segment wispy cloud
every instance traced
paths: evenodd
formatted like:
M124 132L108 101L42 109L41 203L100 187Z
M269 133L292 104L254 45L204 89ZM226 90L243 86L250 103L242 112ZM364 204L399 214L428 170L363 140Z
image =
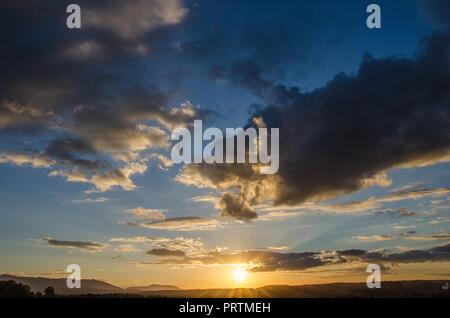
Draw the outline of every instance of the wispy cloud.
M353 237L357 240L366 241L384 241L391 240L395 239L395 236L389 235L375 235L369 236L360 235Z
M94 242L78 241L66 241L58 240L51 238L43 238L42 241L45 242L51 246L57 247L74 248L83 250L94 251L102 251L106 246L103 244Z
M74 200L71 201L71 203L76 204L89 204L102 203L110 201L112 199L105 197L98 197L96 198L89 198Z
M165 210L155 209L151 209L139 207L131 209L128 209L125 211L130 213L134 216L138 218L142 218L158 220L163 220L166 218L164 214Z
M429 189L424 188L420 189L408 189L396 191L390 193L383 198L379 199L379 201L384 202L392 202L406 200L415 200L427 197L432 198L444 196L448 195L450 193L450 189L446 188L427 188Z
M181 217L167 218L163 220L146 222L128 222L129 225L137 226L150 229L164 230L175 231L199 231L212 230L220 228L223 226L223 222L221 222L215 219L199 217Z
M174 250L165 248L154 248L147 252L147 254L154 256L161 257L184 257L186 254L182 251L178 250Z
M185 255L193 256L200 255L205 253L204 245L203 241L199 238L190 238L178 237L174 238L162 237L138 236L133 236L129 237L119 237L111 238L110 242L114 244L116 243L120 243L119 247L123 245L123 244L133 246L139 245L139 251L143 248L142 246L148 247L152 247L152 250L164 250L181 251ZM156 251L151 255L155 255Z

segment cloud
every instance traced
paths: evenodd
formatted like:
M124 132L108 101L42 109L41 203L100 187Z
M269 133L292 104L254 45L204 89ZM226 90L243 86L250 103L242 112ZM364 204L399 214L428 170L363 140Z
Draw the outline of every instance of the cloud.
M69 124L62 128L77 135L54 139L48 143L44 150L40 152L33 151L29 152L13 151L1 153L1 163L13 163L19 165L29 164L36 168L52 168L51 176L63 176L67 181L89 183L94 185L98 191L104 192L116 187L126 190L132 190L136 188L131 178L134 174L143 174L147 168L149 160L158 159L162 168L169 168L173 165L166 157L159 153L151 154L140 158L140 154L156 148L165 149L169 148L169 140L168 133L160 128L129 122L123 119L123 114L107 114L105 110L98 111L81 109L75 115L76 125ZM167 109L167 116L162 116L165 125L182 125L181 119L175 119L171 121L172 117ZM159 116L155 109L155 117Z
M356 240L373 242L380 241L385 241L397 239L402 239L414 241L450 241L450 234L446 233L429 234L423 235L417 235L417 231L409 231L407 232L401 233L397 235L374 235L370 236L360 235L354 237Z
M175 231L196 231L213 230L222 227L222 224L218 221L214 219L199 217L192 217L188 216L186 217L181 217L167 218L163 220L154 221L137 223L133 222L128 222L129 225L137 226L150 229L164 230Z
M76 59L85 59L99 57L104 53L103 48L99 43L94 40L83 40L85 41L78 42L73 45L68 47L64 49L64 55L71 58Z
M136 243L140 243L151 242L156 241L161 239L156 237L138 236L134 236L132 237L115 237L110 239L111 242L117 242Z
M434 198L448 195L450 193L450 189L446 188L436 188L432 189L404 189L392 192L384 197L379 201L386 202L392 202L404 200L414 200L423 198L428 197Z
M408 231L403 233L392 235L369 235L371 236L365 235L358 235L353 238L361 241L372 242L387 241L399 239L413 239L417 233L416 231Z
M180 251L184 253L184 255L195 256L202 255L205 253L203 241L199 238L190 238L178 237L174 238L160 237L138 236L134 236L132 237L119 237L111 238L110 241L112 244L121 243L120 246L124 243L131 246L140 245L150 246L154 249L165 250L173 250Z
M106 245L94 242L72 241L63 241L50 238L45 238L41 241L48 243L50 246L59 247L75 248L83 250L94 251L100 251L104 249Z
M404 208L400 208L398 209L387 209L381 210L376 212L376 214L381 215L388 215L392 217L411 217L416 215L417 213L413 211Z
M102 197L98 197L96 198L88 198L76 200L72 200L71 203L76 204L87 204L98 203L102 203L107 202L111 200L110 198Z
M174 250L163 248L155 248L151 250L146 253L153 256L164 257L184 257L186 254L182 251L178 250Z
M240 221L249 221L256 218L257 216L256 212L253 211L240 196L232 193L224 193L218 202L215 207L221 209L221 216L231 218Z
M432 234L420 236L409 236L408 239L411 240L425 240L423 241L433 240L437 241L441 240L446 241L450 241L450 234L446 233L440 233L438 234Z
M280 127L280 170L276 176L261 176L249 165L191 165L182 170L177 180L185 184L222 190L239 189L242 196L249 205L271 199L275 205L294 205L306 202L333 198L339 195L352 193L362 188L376 184L382 186L390 185L385 176L390 169L425 160L429 163L442 162L442 158L447 156L450 149L449 129L450 63L447 52L450 45L450 36L446 34L435 34L424 39L422 48L415 58L391 57L378 59L366 54L356 75L338 74L323 87L306 93L295 87L290 88L264 79L258 68L237 70L237 74L229 74L238 80L244 77L248 89L258 95L264 95L265 108L256 111L248 121L249 126L254 125L252 118L262 118L268 128Z
M355 236L356 241L357 240L366 241L382 241L393 240L395 237L391 235L375 235L371 236L357 235L359 236Z
M91 146L88 142L82 139L72 138L53 139L47 146L45 152L48 157L58 160L62 164L80 168L91 169L95 169L101 167L102 163L94 159L77 158L75 154L87 156L96 156L96 152L95 148Z
M339 251L338 255L345 258L348 257L355 258L360 260L369 262L392 263L398 263L402 264L409 263L434 262L441 262L450 261L450 244L445 244L447 245L433 247L426 250L409 250L395 253L395 252L390 253L385 251L376 251L370 252L362 250L351 250Z
M207 195L196 196L191 199L193 202L208 203L214 204L215 205L219 200L221 198L212 194L205 194Z
M114 252L123 253L137 252L140 251L133 246L134 245L129 244L121 244L114 248Z
M233 253L211 253L207 256L193 257L186 257L182 259L166 259L155 264L178 264L225 265L246 264L251 272L293 271L303 271L313 268L323 266L341 264L349 264L357 262L370 263L376 263L385 266L392 264L421 263L424 262L446 262L450 261L450 244L434 247L424 250L409 250L400 252L380 251L370 251L355 249L317 252L300 252L286 253L270 251L241 251Z
M259 214L257 220L258 221L272 221L283 220L296 217L303 214L304 212L289 210L291 209L282 209L284 208L277 210L263 214ZM259 213L257 209L255 210Z
M307 213L316 213L339 214L346 214L365 213L377 211L377 213L381 213L378 210L380 206L378 199L374 197L371 197L365 200L331 204L327 204L315 202L307 202L296 205L285 205L273 206L270 204L263 204L255 206L255 211L261 214L257 219L261 221L267 221L283 219L294 217Z
M161 163L157 166L162 170L167 170L173 166L174 164L174 163L171 159L171 158L165 156L165 155L157 153L150 155L150 158L158 160Z
M417 0L419 11L430 24L434 27L445 29L450 29L450 6L448 1L444 0Z
M434 220L429 221L429 223L434 225L450 222L450 217L438 217Z
M372 211L376 209L380 206L376 198L372 197L365 200L333 204L319 204L315 203L305 204L299 207L308 210L327 213L346 214L360 213L365 212Z
M137 208L130 209L126 210L126 211L139 218L144 218L158 220L163 220L165 219L165 215L163 214L163 210L151 209L146 209L141 207L137 207Z
M287 246L268 246L267 249L277 251L283 251L288 250L291 248Z
M82 8L83 32L68 32L63 20L67 3L63 1L56 3L46 0L30 4L23 1L6 0L1 2L0 19L9 25L14 25L14 36L4 30L0 30L0 37L3 42L0 82L0 124L2 148L2 158L0 162L51 169L50 176L60 176L71 182L80 182L93 185L95 191L108 191L114 188L132 190L137 188L132 179L134 175L144 173L146 169L136 168L150 165L150 160L157 159L161 167L170 168L172 163L161 153L170 147L169 129L190 124L193 118L202 118L207 113L187 101L176 107L171 104L174 88L161 89L154 79L161 78L142 64L141 46L151 46L152 40L164 41L163 28L181 23L188 11L179 0L129 1L125 4L120 1L79 2ZM30 41L36 36L39 32L38 41Z
M7 99L2 100L4 101L0 101L0 129L4 129L18 124L29 124L33 122L39 122L44 121L46 117L51 116L51 111L47 112L31 104L25 104L27 105L20 104L16 101L10 101Z
M101 192L107 191L115 187L119 187L124 190L129 191L134 190L136 186L131 179L131 176L138 174L142 174L146 171L147 167L145 164L139 163L133 163L123 168L116 169L103 173L93 175L89 182L95 185L96 189Z
M132 39L143 35L146 33L163 26L171 25L180 23L185 16L188 10L183 5L181 0L133 0L125 2L114 0L112 1L102 1L91 8L86 9L83 13L85 14L83 21L87 27L94 27L111 31L126 39Z
M20 166L24 166L28 165L35 168L48 168L54 164L54 161L49 158L43 154L38 154L34 155L30 154L13 152L4 152L0 154L0 163L8 163Z

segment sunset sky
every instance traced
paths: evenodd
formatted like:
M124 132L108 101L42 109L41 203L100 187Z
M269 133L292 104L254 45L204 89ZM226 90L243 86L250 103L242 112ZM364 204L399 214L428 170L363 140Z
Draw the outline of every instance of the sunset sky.
M220 1L216 0L42 1L2 0L0 4L0 254L0 273L30 276L65 277L66 265L80 264L83 278L97 278L124 287L157 283L187 288L254 287L275 284L293 285L335 282L365 282L367 263L381 264L383 279L450 279L450 0L344 1ZM205 127L253 127L257 119L269 128L280 128L280 169L276 175L258 175L249 164L199 165L175 165L170 159L170 132L177 127L191 127L195 119L202 119ZM382 8L382 29L366 28L366 6L375 1ZM66 28L67 4L76 2L81 8L82 29Z

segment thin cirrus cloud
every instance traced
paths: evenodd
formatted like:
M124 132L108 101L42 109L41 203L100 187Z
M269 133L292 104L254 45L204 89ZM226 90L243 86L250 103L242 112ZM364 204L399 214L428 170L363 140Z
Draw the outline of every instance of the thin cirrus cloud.
M125 211L127 212L138 218L143 218L157 220L163 220L166 218L164 214L164 212L167 210L152 209L137 207L138 208L128 209Z
M446 196L450 193L450 189L446 188L415 188L411 189L405 189L392 192L379 201L386 202L392 202L405 200L418 199L429 197L433 198L438 197Z
M262 204L255 207L256 211L261 214L258 220L273 220L292 217L300 215L306 212L337 214L373 213L377 215L387 215L391 217L412 217L417 215L417 212L404 208L386 208L384 205L388 203L422 199L427 199L431 200L439 198L444 198L449 194L450 190L446 188L428 188L408 187L404 189L392 191L383 196L375 197L370 197L364 200L332 204L328 204L316 202L308 202L296 205L291 205L274 206L270 204ZM424 215L431 214L424 211Z
M82 250L91 251L95 252L102 251L106 246L103 244L94 242L78 241L67 241L59 240L51 238L43 238L42 241L53 247L74 248Z
M141 227L149 229L163 230L174 231L201 231L214 230L223 227L223 223L215 219L200 217L189 216L185 217L181 217L167 218L163 220L152 221L146 222L128 222L129 225Z
M92 204L103 203L111 201L111 199L106 197L98 197L96 198L86 198L82 199L74 200L71 201L72 204Z
M450 241L450 234L446 233L438 233L432 234L418 235L416 231L410 231L394 235L370 235L372 236L361 235L355 236L354 239L362 241L372 242L383 241L393 240L397 239L401 239L415 241Z

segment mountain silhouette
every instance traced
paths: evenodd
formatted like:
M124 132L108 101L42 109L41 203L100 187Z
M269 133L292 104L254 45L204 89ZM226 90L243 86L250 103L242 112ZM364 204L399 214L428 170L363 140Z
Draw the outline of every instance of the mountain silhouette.
M142 294L148 297L157 296L180 298L429 298L433 297L442 298L450 298L450 291L446 287L447 282L440 280L432 280L430 281L390 281L382 282L382 288L378 289L369 289L365 283L335 283L311 285L292 286L284 285L273 285L255 288L215 289L180 290L162 291L149 291Z
M66 278L55 278L33 277L24 277L9 275L0 275L0 281L6 281L11 280L30 286L31 290L35 292L43 292L45 288L50 286L55 289L56 294L63 295L95 294L123 293L127 293L125 290L117 286L101 281L93 279L83 279L81 282L81 288L77 289L78 288L71 289L66 286Z
M56 296L85 297L113 297L117 298L128 297L158 297L181 298L318 298L435 298L450 298L450 294L447 281L439 280L409 281L387 281L382 283L382 289L368 289L365 283L335 283L315 285L290 286L286 285L274 285L257 288L213 289L206 289L184 290L172 285L160 285L156 284L132 287L125 289L97 280L91 279L82 280L81 289L70 289L66 287L66 279L56 279L37 277L21 277L10 275L0 275L0 281L8 281L12 280L27 286L21 286L24 294L28 294L27 285L34 292L43 292L46 287L52 286L55 290ZM10 297L22 297L19 295L11 294Z
M173 285L164 285L156 284L152 284L150 285L144 286L140 286L130 287L126 289L126 291L131 292L140 292L159 291L163 291L182 290L178 287Z

